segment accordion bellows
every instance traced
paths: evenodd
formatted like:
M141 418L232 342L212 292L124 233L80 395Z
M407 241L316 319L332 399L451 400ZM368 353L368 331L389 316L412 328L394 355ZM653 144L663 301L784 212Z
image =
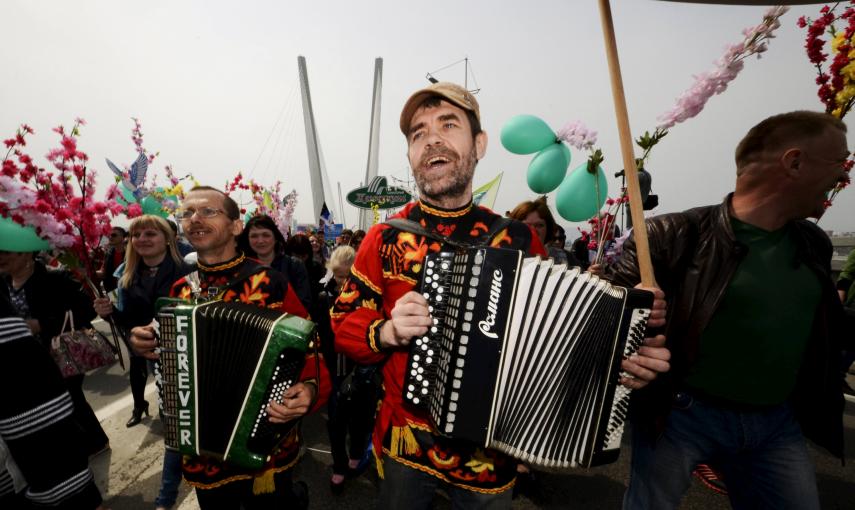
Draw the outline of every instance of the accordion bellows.
M262 467L276 446L298 420L282 424L270 424L266 410L269 401L281 401L286 390L298 380L305 361L305 353L314 330L313 322L275 310L239 303L215 301L201 304L191 304L182 300L163 298L156 303L160 360L156 365L155 374L166 446L183 454L211 456L244 468L255 469Z
M494 248L473 248L453 252L442 252L426 256L421 292L426 297L434 324L427 334L412 341L404 383L404 401L427 411L437 432L449 437L470 440L543 468L566 468L602 464L616 460L628 408L629 390L619 384L621 359L637 351L643 340L653 298L650 292L614 286L596 276L537 258L525 258L521 252Z

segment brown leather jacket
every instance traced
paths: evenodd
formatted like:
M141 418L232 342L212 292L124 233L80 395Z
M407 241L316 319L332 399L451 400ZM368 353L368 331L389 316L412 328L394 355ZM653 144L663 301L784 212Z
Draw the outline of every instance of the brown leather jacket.
M666 295L668 306L666 331L667 345L672 354L671 370L633 396L633 414L635 426L650 433L660 433L670 410L672 397L698 354L700 337L710 321L741 260L747 252L747 247L735 240L730 221L730 194L721 205L701 207L651 218L646 221L652 261L657 282ZM826 234L812 222L802 220L794 222L800 262L814 270L823 285L822 300L816 311L811 337L791 400L804 435L839 457L843 457L843 401L840 371L842 308L830 276L831 244ZM640 283L634 238L630 237L623 246L623 254L617 262L606 269L605 277L620 285L633 286Z

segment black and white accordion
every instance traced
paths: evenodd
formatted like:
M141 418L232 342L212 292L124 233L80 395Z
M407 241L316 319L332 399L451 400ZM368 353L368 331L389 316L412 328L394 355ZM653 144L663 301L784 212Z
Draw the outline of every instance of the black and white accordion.
M250 470L262 467L275 447L297 421L274 425L269 421L266 408L269 401L281 402L285 391L297 381L304 365L306 351L315 329L312 322L274 310L245 304L216 301L194 304L179 299L163 298L156 302L160 360L156 363L155 375L166 446L183 454L211 456Z
M420 289L428 302L433 324L426 335L412 340L403 390L404 401L427 412L438 434L468 440L506 453L538 467L558 469L603 464L617 459L631 391L619 384L621 360L641 347L653 299L651 292L614 286L597 276L512 250L493 248L473 248L427 255Z

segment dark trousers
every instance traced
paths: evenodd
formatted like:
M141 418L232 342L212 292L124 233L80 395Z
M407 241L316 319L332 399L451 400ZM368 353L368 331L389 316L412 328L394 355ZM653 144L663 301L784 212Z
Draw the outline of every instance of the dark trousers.
M691 482L691 473L699 463L709 463L721 470L733 509L816 510L820 509L814 470L801 430L787 403L760 411L740 411L728 409L700 400L687 393L679 393L676 398L663 435L655 442L644 433L632 433L632 454L630 479L623 505L624 510L658 510L677 509Z
M373 379L377 367L371 366L356 365L351 375L338 381L334 381L335 387L328 403L328 431L333 459L333 473L345 475L349 470L348 460L353 459L362 459L366 451L373 426L378 395ZM349 449L347 445L348 432L350 436Z
M129 373L130 385L135 409L140 409L145 408L147 404L145 400L144 395L148 374L148 361L142 357L131 355L129 362Z
M440 487L444 488L450 497L452 505L452 510L502 510L511 508L513 491L509 489L497 494L485 494L463 489L447 483L436 477L405 465L389 457L385 457L383 463L384 477L381 483L378 504L378 510L427 510L431 508L435 492Z
M195 489L200 510L288 510L305 508L305 501L301 501L301 498L294 494L291 469L274 475L275 491L272 493L253 495L253 479L236 481L213 489Z
M71 397L74 409L73 414L74 419L83 430L88 453L91 454L100 450L109 443L109 439L100 424L92 408L86 400L82 387L84 374L74 376L65 378L66 387Z

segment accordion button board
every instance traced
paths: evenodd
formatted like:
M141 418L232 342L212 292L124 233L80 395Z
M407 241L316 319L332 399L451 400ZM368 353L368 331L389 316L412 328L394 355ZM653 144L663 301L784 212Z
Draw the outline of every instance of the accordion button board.
M539 258L524 258L520 251L481 247L427 255L420 290L428 302L433 323L427 334L412 340L404 382L404 401L427 414L437 433L494 448L538 466L557 469L608 463L617 458L630 397L629 390L618 384L621 360L638 350L643 340L652 299L652 293L614 286L598 277Z
M274 310L239 303L211 302L194 305L181 300L163 298L156 303L160 360L154 366L166 446L185 454L211 456L248 469L257 469L263 466L277 445L296 423L271 424L266 408L270 401L281 402L285 393L298 379L304 365L306 349L314 332L314 323Z

